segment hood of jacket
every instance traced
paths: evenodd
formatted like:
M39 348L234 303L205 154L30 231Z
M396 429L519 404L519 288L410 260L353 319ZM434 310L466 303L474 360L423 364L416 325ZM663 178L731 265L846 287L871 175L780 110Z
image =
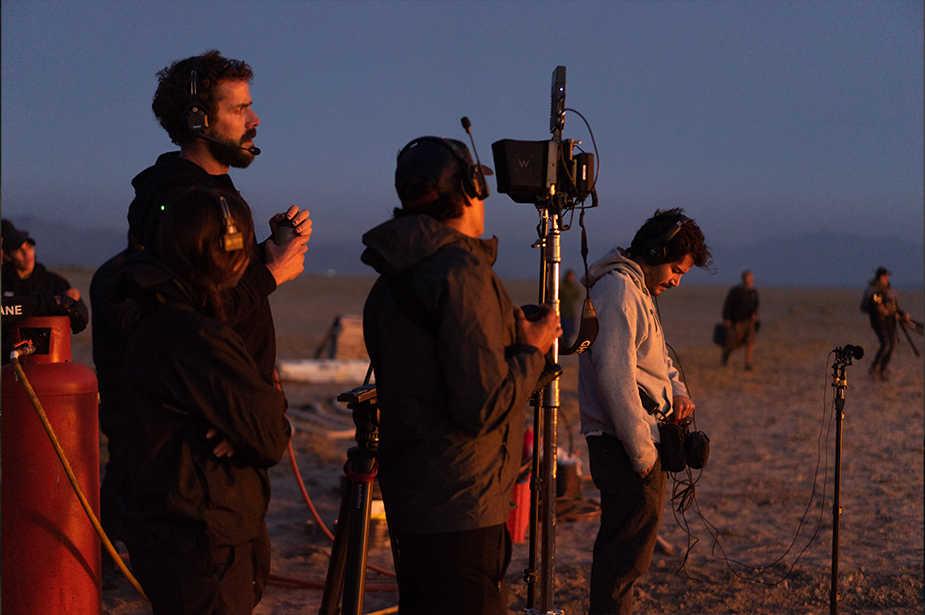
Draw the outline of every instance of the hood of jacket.
M372 229L363 235L363 243L367 246L360 259L372 267L380 274L390 276L401 274L425 260L442 248L451 245L458 245L479 254L491 265L496 261L498 241L496 237L487 240L469 237L425 214L400 217L390 220Z
M598 280L611 271L618 271L624 274L632 280L634 284L643 294L648 295L648 290L645 285L644 274L638 263L626 257L626 251L619 247L614 247L603 257L588 267L588 287L592 287Z
M229 175L211 175L204 169L194 162L179 157L180 151L162 153L154 165L142 171L131 181L136 195L129 207L128 220L132 235L143 245L149 244L156 234L162 204L175 192L199 185L229 193L235 196L240 196Z

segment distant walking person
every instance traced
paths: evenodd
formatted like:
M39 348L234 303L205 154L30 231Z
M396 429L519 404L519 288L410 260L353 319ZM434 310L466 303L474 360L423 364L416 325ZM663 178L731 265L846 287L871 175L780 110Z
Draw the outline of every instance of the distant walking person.
M896 292L890 285L890 271L883 267L876 269L875 276L869 283L861 303L861 310L868 313L871 325L878 338L880 345L869 371L872 378L879 380L888 380L887 369L895 344L897 318L902 318L906 324L910 322L910 316L899 308L898 296Z
M565 273L564 279L560 285L559 291L560 307L560 317L563 333L561 338L565 346L571 346L577 332L578 311L581 298L581 287L575 280L575 274L573 270L569 269Z
M730 354L738 347L745 346L745 371L751 371L758 323L758 309L759 303L758 294L754 286L754 277L751 271L747 270L742 273L742 284L731 289L728 294L724 303L722 314L725 327L727 331L726 342L722 355L722 365L727 365Z

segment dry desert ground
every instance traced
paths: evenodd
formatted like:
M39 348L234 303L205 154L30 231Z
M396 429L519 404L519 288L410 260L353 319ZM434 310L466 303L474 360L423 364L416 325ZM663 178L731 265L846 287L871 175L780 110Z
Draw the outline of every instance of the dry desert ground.
M864 347L867 355L847 368L841 468L838 567L839 613L922 614L923 607L923 362L900 335L889 382L869 380L867 370L877 342L858 306L864 281L856 289L760 288L761 326L753 371L744 371L741 350L723 368L710 336L727 289L713 286L682 286L663 295L658 304L669 342L675 350L697 407L696 426L711 438L711 458L696 480L693 503L682 516L671 496L677 485L670 479L661 536L675 553L658 550L649 571L637 585L636 613L821 613L829 610L833 551L832 513L837 423L833 413L832 350L850 344ZM333 399L354 384L313 385L285 382L296 431L291 444L308 495L325 526L332 527L339 507L342 468L347 448L352 445L353 424ZM273 294L279 357L285 360L311 358L338 315L359 314L373 278L303 276ZM273 496L267 520L273 547L273 574L302 582L324 583L331 543L309 513L287 456L272 472ZM555 592L551 606L568 614L586 613L591 550L597 527L594 487L582 480L580 496L562 499L556 531ZM586 446L579 432L576 357L562 357L561 400L557 435L561 453L578 459L579 475L588 474ZM272 583L254 613L261 615L318 613L322 590ZM132 615L151 612L123 579L117 589L103 592L105 614ZM527 543L516 544L508 575L511 614L523 611L526 593L522 578L528 555ZM371 591L366 594L364 613L386 610L398 603L393 591ZM535 303L536 282L508 282L516 303ZM74 337L74 360L92 366L90 331ZM900 292L901 303L918 321L922 318L923 292ZM370 561L385 569L391 568L391 551L379 541L370 549ZM91 271L67 270L71 282L87 294ZM368 577L373 590L395 581L375 571ZM921 353L922 336L912 336Z

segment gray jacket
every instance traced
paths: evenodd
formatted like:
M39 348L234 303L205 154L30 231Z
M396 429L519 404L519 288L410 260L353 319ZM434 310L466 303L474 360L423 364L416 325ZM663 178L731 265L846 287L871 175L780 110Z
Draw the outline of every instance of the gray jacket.
M424 214L391 220L365 233L363 261L382 274L369 294L364 311L364 337L375 372L380 413L379 481L390 526L401 533L430 533L468 530L504 523L511 508L511 489L519 469L524 430L524 408L544 367L545 357L533 346L517 346L511 299L491 267L496 257L497 240L472 239Z

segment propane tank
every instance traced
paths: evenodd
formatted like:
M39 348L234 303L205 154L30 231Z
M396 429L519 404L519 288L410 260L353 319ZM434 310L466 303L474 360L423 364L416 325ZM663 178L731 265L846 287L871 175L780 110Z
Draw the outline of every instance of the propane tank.
M2 419L0 423L0 562L0 601L4 615L25 614L101 614L100 540L79 501L39 417L12 365L2 366ZM39 317L22 320L10 330L14 344L31 339L37 352L19 359L24 372L35 392L94 513L99 516L99 475L98 389L95 374L86 366L71 362L70 323L68 317Z

